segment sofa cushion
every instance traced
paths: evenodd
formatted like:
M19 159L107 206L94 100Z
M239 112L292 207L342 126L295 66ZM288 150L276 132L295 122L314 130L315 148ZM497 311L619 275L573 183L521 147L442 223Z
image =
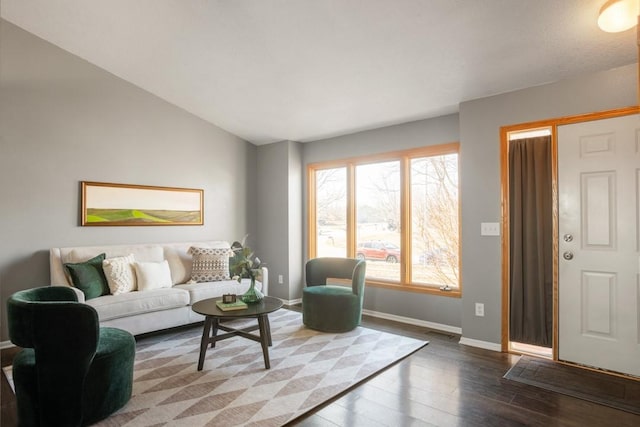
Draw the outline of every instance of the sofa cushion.
M192 259L191 255L187 253L188 248L186 249L182 249L171 247L169 247L164 249L165 258L169 264L171 275L173 285L184 283L191 279Z
M172 288L188 291L191 305L196 302L204 299L213 298L218 298L225 294L231 294L242 295L250 288L250 279L244 279L239 283L235 280L230 280L210 282L192 283L176 285ZM256 286L258 289L262 289L262 284L258 281L256 281Z
M81 247L76 247L62 254L63 262L79 262L84 261L100 253L104 252L107 258L126 256L132 253L137 261L152 262L159 262L164 260L164 253L163 249L160 245L148 244L146 245L133 245L111 246Z
M154 289L167 288L172 287L172 280L168 262L164 260L161 262L134 262L134 267L136 275L138 290L141 291L146 291Z
M149 312L165 310L182 307L189 304L189 294L186 290L173 288L164 288L141 292L137 291L116 295L108 295L87 301L87 303L95 308L98 313L101 322L113 319L131 316Z
M210 282L226 280L230 280L229 267L229 258L231 253L229 248L214 248L192 247L188 250L192 257L192 265L191 280L197 282Z
M136 280L136 276L133 265L135 259L133 254L129 254L128 256L122 257L107 258L103 262L103 268L111 294L115 295L133 291L137 289Z
M70 276L74 287L78 288L84 293L87 300L95 298L100 296L109 294L109 289L105 275L103 270L102 263L105 258L105 254L103 253L84 262L74 263L65 263L64 265Z

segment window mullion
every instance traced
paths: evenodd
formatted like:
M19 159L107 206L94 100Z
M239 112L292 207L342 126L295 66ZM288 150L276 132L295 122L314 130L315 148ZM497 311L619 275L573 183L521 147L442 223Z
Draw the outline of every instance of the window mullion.
M355 190L356 186L355 167L354 163L349 163L347 166L347 257L355 258L356 252L355 248L356 246L356 232L357 228L356 219L356 197Z
M317 207L316 178L317 170L308 167L307 179L308 179L307 185L308 202L308 255L309 259L315 258L317 255L317 215L316 211Z
M410 282L411 276L411 208L410 185L410 160L407 156L400 159L401 175L400 177L401 181L401 207L401 252L403 255L401 259L401 283L406 284Z

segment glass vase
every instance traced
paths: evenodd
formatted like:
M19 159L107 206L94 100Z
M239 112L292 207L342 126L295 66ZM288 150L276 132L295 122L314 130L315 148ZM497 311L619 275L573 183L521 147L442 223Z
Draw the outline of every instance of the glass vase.
M251 284L247 292L241 296L241 300L247 304L255 304L260 302L264 298L264 294L260 290L255 287L255 278L251 276Z

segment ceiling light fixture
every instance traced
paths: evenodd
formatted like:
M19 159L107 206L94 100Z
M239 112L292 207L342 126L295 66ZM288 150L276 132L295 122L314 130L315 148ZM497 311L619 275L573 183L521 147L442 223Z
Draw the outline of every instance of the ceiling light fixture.
M625 31L635 26L638 22L638 16L640 12L640 4L639 0L609 0L601 7L598 19L598 25L603 31L612 33Z
M636 34L636 40L638 52L637 94L638 104L640 107L640 0L608 0L600 10L598 20L598 25L603 31L612 33L626 31L637 25Z

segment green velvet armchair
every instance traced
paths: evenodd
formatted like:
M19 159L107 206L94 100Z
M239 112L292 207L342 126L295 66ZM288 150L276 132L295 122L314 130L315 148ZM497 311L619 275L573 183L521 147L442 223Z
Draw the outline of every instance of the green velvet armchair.
M303 290L302 301L303 323L310 328L326 332L346 332L352 330L360 324L361 320L365 282L366 262L362 260L347 258L324 257L309 260L306 264L306 286ZM327 284L327 278L345 279L351 282L351 287Z
M135 341L131 334L121 329L100 327L97 313L93 307L79 302L73 289L61 286L50 286L21 291L12 295L7 302L8 328L11 341L17 346L24 348L15 356L13 364L13 377L16 395L19 426L81 426L90 424L105 418L125 405L131 397L132 390Z

